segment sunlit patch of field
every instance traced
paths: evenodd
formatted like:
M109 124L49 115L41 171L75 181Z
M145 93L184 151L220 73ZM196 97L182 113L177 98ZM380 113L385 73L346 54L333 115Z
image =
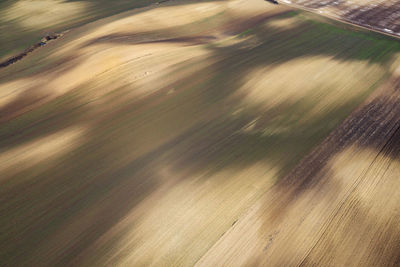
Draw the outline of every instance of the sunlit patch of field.
M297 20L295 19L297 18L288 17L290 18L287 18L279 20L274 20L267 22L267 27L285 28L291 29L292 27L295 28Z
M116 225L93 245L89 255L113 242L114 237L120 233L125 233L113 246L113 250L92 258L85 258L84 253L80 264L86 265L97 264L114 265L138 265L145 264L158 265L171 262L181 265L193 265L192 254L201 254L209 248L210 242L216 242L219 238L219 234L232 225L231 220L236 220L238 214L242 213L250 202L254 201L259 197L260 189L266 186L266 182L259 178L266 175L276 175L272 167L266 174L266 166L262 164L256 164L241 171L227 170L211 175L202 172L195 177L189 177L187 173L172 172L167 167L159 168L159 177L164 180L161 186L133 210L130 215ZM216 229L209 229L209 225L214 225ZM180 227L176 226L176 221L180 221ZM209 182L203 182L204 178Z
M400 195L396 189L399 185L400 162L398 158L394 158L384 153L376 154L376 151L360 150L352 151L350 148L338 155L332 161L332 179L345 183L350 175L354 177L359 176L357 187L350 193L335 217L329 225L324 234L305 261L310 265L317 263L327 265L334 263L340 265L351 265L355 264L367 266L388 265L395 261L399 254L392 248L397 246L400 239L400 227L398 223L400 216L398 204L400 200ZM362 170L362 172L353 174L355 170ZM398 152L398 146L394 149Z
M79 140L84 133L84 127L74 127L74 128L61 131L44 137L39 139L5 151L1 153L0 157L1 165L1 171L0 176L4 179L11 177L16 173L22 170L31 168L43 161L56 158L58 154L62 154L67 152L73 150L75 145L79 144ZM15 180L10 183L19 183L22 181ZM3 183L6 181L0 181Z
M73 20L77 18L87 11L88 6L88 2L68 2L61 0L21 0L14 3L4 10L2 10L2 19L6 21L18 21L23 28L42 29L49 28L57 24L65 23L69 20Z
M255 105L263 105L270 108L276 107L280 105L292 105L300 101L306 97L315 101L314 106L310 111L310 116L317 116L321 111L333 109L339 101L346 102L358 98L365 90L385 73L385 68L379 64L371 64L367 62L358 60L338 60L333 57L327 56L312 56L291 60L277 66L263 66L255 70L244 78L249 80L238 91L239 94L244 96L244 101Z
M264 206L258 199L267 192L274 192L269 202L285 201L284 190L274 190L285 176L361 103L393 73L400 48L399 44L391 39L314 20L306 14L258 0L234 1L186 1L182 0L97 21L72 30L61 38L0 72L0 160L0 172L7 177L0 181L0 209L5 216L0 217L0 261L10 265L57 265L64 264L96 266L101 265L193 265L254 205L252 212L257 215ZM269 227L262 216L251 230L254 236L260 235L260 229ZM254 237L256 249L266 247ZM319 212L328 201L321 201Z

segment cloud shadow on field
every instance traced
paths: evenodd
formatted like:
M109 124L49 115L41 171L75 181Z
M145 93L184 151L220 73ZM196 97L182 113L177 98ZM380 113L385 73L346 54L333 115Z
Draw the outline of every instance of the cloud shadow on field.
M348 33L331 25L303 21L290 29L268 28L262 25L268 18L253 25L249 36L258 42L254 47L247 47L240 40L232 45L222 45L215 42L212 35L204 35L200 42L210 52L210 56L215 62L203 70L167 85L158 91L140 100L126 99L123 104L100 111L94 111L90 105L78 101L74 91L55 99L45 105L2 124L0 147L6 150L48 134L60 131L72 125L84 125L88 127L85 137L74 150L48 162L43 162L32 168L16 172L15 176L7 179L0 191L0 211L8 216L2 216L0 223L1 262L7 265L20 265L32 263L69 264L125 217L145 198L157 189L162 182L159 172L160 165L170 167L173 173L184 170L192 174L202 173L206 170L210 174L226 169L243 169L255 163L267 161L279 166L281 178L332 131L362 100L357 98L346 101L303 124L296 124L296 116L312 109L312 101L297 101L268 108L261 105L243 105L243 96L234 94L245 84L245 78L258 67L274 67L295 59L316 56L326 56L338 61L355 60L365 61L371 64L387 64L394 53L400 50L398 45L385 38L376 40L365 33ZM315 176L336 150L332 150L321 158L315 158L318 154L314 153L302 162L311 168L290 174L279 182L279 186L295 187L302 191L313 187ZM382 99L355 113L358 121L365 120L362 125L370 126L378 123L377 119L384 118L389 128L400 105ZM365 135L360 144L379 148L383 137L360 127L358 131L342 140L336 140L336 135L329 137L342 147ZM173 29L168 31L162 39L156 39L148 42L164 42L168 40L185 44L200 45L196 36L181 37ZM128 36L105 36L92 43L137 44L135 32ZM36 254L56 241L61 241L62 248L52 250L47 259L38 259ZM233 35L247 29L234 30L234 25L226 25L222 28ZM71 235L60 239L65 228L71 231ZM13 184L14 180L29 176L24 182ZM250 132L245 130L255 119L256 123ZM10 107L23 100L25 96L9 105ZM173 94L167 94L171 88L177 88ZM369 112L380 117L364 116ZM265 134L264 127L272 131ZM208 76L204 74L210 71L214 74Z

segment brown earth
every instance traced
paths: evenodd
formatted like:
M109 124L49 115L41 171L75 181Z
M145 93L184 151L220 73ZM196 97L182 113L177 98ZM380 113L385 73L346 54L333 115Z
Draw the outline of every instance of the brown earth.
M375 30L398 37L400 36L400 1L396 0L388 0L384 1L376 0L331 0L327 1L309 0L285 0L280 3L304 7L310 10L314 10L322 15L326 15L371 29Z

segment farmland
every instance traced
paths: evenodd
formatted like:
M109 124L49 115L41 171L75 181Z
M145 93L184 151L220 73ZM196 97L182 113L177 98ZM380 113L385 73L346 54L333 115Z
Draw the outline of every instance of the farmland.
M34 43L39 41L42 37L49 33L62 32L95 20L101 18L116 14L128 9L142 7L157 3L157 1L147 0L135 0L131 1L121 0L110 1L104 0L71 1L55 0L5 0L0 2L0 61L19 53Z
M316 11L322 15L326 15L337 18L337 19L352 23L387 34L396 36L400 36L400 2L397 0L334 0L323 1L313 0L283 0L282 3L304 7L310 10Z
M398 260L399 226L398 192L400 107L398 100L400 43L395 39L287 7L256 0L210 1L177 0L132 10L88 23L79 15L73 18L82 24L0 72L0 265L9 266L24 265L127 266L258 265L284 266L299 265L395 265ZM87 2L48 1L58 3L82 5Z

